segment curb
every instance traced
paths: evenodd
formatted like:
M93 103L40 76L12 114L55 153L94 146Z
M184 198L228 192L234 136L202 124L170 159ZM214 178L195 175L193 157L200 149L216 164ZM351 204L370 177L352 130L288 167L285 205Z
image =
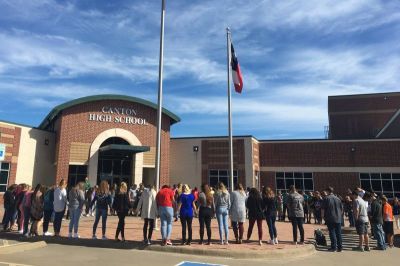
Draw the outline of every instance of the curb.
M217 250L196 248L175 246L161 246L155 245L149 246L144 249L150 251L167 252L181 254L197 255L204 256L213 256L229 258L236 259L281 259L287 257L294 258L298 258L308 256L314 254L316 251L314 244L306 244L306 245L288 249L282 249L262 251L245 251L223 250Z
M14 244L10 245L0 246L0 255L10 254L20 252L36 249L41 248L47 246L46 242L44 241L37 241L39 242L26 243L22 243Z

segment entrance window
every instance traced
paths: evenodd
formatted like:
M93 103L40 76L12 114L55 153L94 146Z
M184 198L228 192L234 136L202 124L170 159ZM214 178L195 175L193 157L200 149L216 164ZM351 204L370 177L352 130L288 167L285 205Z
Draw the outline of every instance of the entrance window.
M120 185L121 182L125 182L130 186L132 181L133 165L134 160L134 156L132 153L121 150L111 150L107 151L103 151L99 153L98 169L97 184L104 180L108 181L111 187L115 184ZM114 144L121 145L130 145L127 141L121 138L117 137L113 137L108 139L101 144L101 147Z
M86 177L87 177L87 165L69 165L68 185L69 187L73 187L74 186L78 183L80 182L84 182Z
M9 177L10 167L10 163L4 162L0 162L0 192L5 192L7 189Z
M230 189L230 182L229 171L225 169L221 170L221 169L217 170L210 170L209 173L209 185L212 187L217 187L219 182L222 182L228 188L226 189ZM234 184L237 184L238 180L238 171L236 170L233 171Z

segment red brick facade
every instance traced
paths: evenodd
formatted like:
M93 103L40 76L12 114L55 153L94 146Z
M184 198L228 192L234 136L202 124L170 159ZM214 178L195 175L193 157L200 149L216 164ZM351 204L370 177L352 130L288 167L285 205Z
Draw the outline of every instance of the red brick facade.
M17 162L19 153L20 140L21 136L21 128L14 126L2 125L0 122L0 143L6 144L6 151L5 162L10 163L10 168L8 184L10 185L15 183L16 179L17 166Z
M202 183L208 183L209 171L213 169L229 169L229 147L228 140L203 140L201 149L202 151ZM233 140L233 169L238 171L238 179L240 183L245 184L245 178L246 174L245 169L245 154L244 139L240 139L236 140Z
M72 142L92 143L99 134L111 128L119 128L127 130L133 133L139 140L143 146L156 147L156 129L157 113L156 109L150 107L142 104L128 101L118 100L101 100L80 104L63 110L54 122L54 129L57 135L56 154L57 169L56 174L57 181L68 176L68 170L70 159L70 147ZM111 122L89 121L89 114L101 114L101 111L104 106L135 109L137 116L146 120L146 125L128 124ZM165 113L162 120L161 167L160 176L161 184L169 182L169 152L170 126L171 120Z
M352 141L348 142L330 141L323 141L310 141L298 142L294 141L280 142L268 142L260 143L260 161L261 167L281 166L282 167L349 167L396 167L400 166L400 141Z

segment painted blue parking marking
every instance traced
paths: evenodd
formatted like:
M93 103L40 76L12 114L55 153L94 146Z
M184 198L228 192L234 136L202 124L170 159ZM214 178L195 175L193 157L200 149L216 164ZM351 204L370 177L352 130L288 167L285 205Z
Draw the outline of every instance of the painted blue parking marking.
M225 266L227 265L215 264L206 263L196 262L184 261L180 263L175 266Z

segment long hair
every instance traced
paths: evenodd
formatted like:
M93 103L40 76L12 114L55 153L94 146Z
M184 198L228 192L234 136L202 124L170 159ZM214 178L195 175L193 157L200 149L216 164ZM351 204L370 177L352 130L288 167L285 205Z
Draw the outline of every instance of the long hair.
M61 179L59 183L59 187L62 189L66 187L67 185L67 181L66 183L65 179Z
M104 181L101 181L99 189L99 193L102 194L108 194L109 192L109 185L107 181L106 180L102 180Z
M243 185L240 183L238 183L237 185L236 183L235 190L240 191L238 192L244 196L246 195L246 194L244 190Z
M201 187L201 188L203 192L206 196L206 203L207 205L211 205L213 201L213 196L211 192L211 190L208 184L203 184Z
M31 202L33 202L33 201L36 197L39 191L40 193L42 189L42 185L41 184L37 184L37 186L36 186L34 191L31 197Z
M127 184L124 182L123 181L120 185L119 192L121 194L128 192L127 191Z
M257 199L261 198L261 196L258 190L256 189L258 188L253 188L255 187L251 188L249 194L249 198L252 198Z
M223 182L219 182L218 187L219 191L220 191L225 194L229 193L228 192L224 183Z
M275 194L273 190L269 187L263 187L262 194L263 197L270 198L274 198L275 196Z

